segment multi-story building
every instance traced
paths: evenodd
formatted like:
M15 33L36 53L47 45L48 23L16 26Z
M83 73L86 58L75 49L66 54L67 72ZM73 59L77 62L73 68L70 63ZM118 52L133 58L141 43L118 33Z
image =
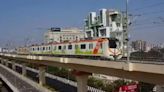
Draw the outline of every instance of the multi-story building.
M82 39L84 39L84 32L79 29L75 28L64 29L58 28L51 28L51 29L47 31L44 35L44 37L45 43L58 42L67 42L74 41Z
M147 51L147 42L142 40L135 40L137 41L132 41L132 44L131 44L133 51Z
M124 42L126 38L124 34L126 30L124 30L125 22L124 24L125 20L125 17L121 12L114 10L101 9L99 13L99 14L96 15L96 12L90 12L88 16L86 17L85 22L85 29L84 27L85 33L85 38L93 38L91 39L98 38L115 38L119 40L120 47L119 48L124 50L123 52L124 56L127 56L127 51L125 51L127 48L127 44L124 43L126 42Z
M86 38L93 37L91 38L102 37L109 37L107 38L119 36L120 37L123 30L122 21L122 14L120 12L112 10L102 9L101 11L100 9L100 14L98 15L96 15L96 12L91 12L87 18L85 20L85 32L86 32L85 36ZM117 33L117 35L115 34L112 33ZM120 34L118 34L119 32Z
M18 47L17 49L16 47L16 52L19 54L29 54L29 47Z
M85 32L85 38L95 39L96 38L106 38L113 39L111 38L118 39L119 43L118 43L120 47L118 48L123 50L123 57L126 57L127 55L127 44L124 43L126 42L124 42L127 37L126 38L127 34L125 37L124 32L126 31L124 25L125 27L125 17L121 12L114 10L101 9L99 13L100 14L96 14L96 12L90 12L88 16L86 17L85 22L84 28ZM101 79L103 79L113 81L118 79L118 78L105 75L97 74L92 75Z

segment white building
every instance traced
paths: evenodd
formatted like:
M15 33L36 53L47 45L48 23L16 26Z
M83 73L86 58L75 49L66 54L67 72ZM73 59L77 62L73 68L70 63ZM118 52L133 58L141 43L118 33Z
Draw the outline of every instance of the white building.
M100 11L99 15L97 15L97 17L95 12L91 12L87 18L85 20L85 32L86 32L85 36L86 38L91 37L93 38L98 37L108 37L106 38L114 37L118 35L119 38L122 34L119 34L119 33L123 31L122 20L122 14L120 12L112 10L103 9L101 10ZM117 34L115 34L116 32Z
M147 49L147 42L142 40L135 40L137 41L132 41L132 45L131 43L133 50L134 48L134 52L138 51L142 51L146 52L148 48L149 49L148 47Z
M47 31L44 35L45 41L45 43L58 42L67 42L74 41L82 39L84 39L84 32L82 30L75 28L64 29L56 28L51 28L51 29Z
M101 9L99 13L100 14L96 14L96 12L90 12L88 16L86 17L85 22L85 28L84 26L85 34L85 38L93 38L91 39L98 38L114 38L119 40L119 45L120 47L118 48L125 50L127 50L127 46L126 42L127 38L127 35L125 35L126 30L125 25L125 18L124 14L120 12L115 10ZM125 51L123 51L123 56L127 57L127 52Z

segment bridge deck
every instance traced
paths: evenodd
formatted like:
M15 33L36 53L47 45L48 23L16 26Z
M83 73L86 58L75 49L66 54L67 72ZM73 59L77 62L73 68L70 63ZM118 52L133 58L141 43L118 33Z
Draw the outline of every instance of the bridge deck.
M34 63L41 65L51 66L69 68L74 69L79 71L83 71L85 72L102 74L119 77L128 79L140 81L156 84L164 84L164 81L160 81L163 80L164 80L164 64L162 63L154 63L146 61L129 61L131 62L123 61L114 61L98 60L94 60L75 58L56 57L44 56L26 55L8 54L6 54L0 53L0 57L4 59L14 60L18 60L23 62Z

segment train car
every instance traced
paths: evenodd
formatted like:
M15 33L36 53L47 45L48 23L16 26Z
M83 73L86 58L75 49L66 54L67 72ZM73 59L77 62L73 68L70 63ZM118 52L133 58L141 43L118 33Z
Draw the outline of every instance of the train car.
M30 53L35 54L47 54L56 55L73 56L79 56L83 57L84 56L93 57L98 56L103 58L107 58L111 60L113 60L120 59L122 56L122 50L120 48L118 40L116 39L98 38L100 39L85 40L70 42L53 43L49 44L39 45L31 46L30 49Z
M23 54L29 54L29 47L18 47L20 48L16 48L15 52L12 53Z

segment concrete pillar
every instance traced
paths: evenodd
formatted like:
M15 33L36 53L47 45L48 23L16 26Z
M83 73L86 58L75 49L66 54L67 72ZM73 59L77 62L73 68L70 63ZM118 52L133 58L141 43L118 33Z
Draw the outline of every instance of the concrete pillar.
M5 67L6 63L6 60L3 60L3 64Z
M6 67L8 67L8 61L6 59L4 62Z
M23 63L22 66L22 75L25 76L26 76L26 63Z
M2 58L0 58L0 63L2 63Z
M6 60L4 58L2 61L3 66L4 65L5 65Z
M10 63L12 64L12 67L13 71L16 71L16 67L15 62Z
M3 59L1 57L0 63L3 64Z
M156 85L154 89L154 92L164 92L164 85Z
M79 71L73 71L74 75L75 74L77 82L77 92L87 92L88 91L87 87L87 83L88 77L90 74L90 73Z
M1 92L3 85L3 83L0 79L0 90Z
M39 66L39 84L43 86L46 84L45 79L46 66Z
M4 64L5 66L5 62L6 62L4 58L2 61L3 66Z
M4 59L1 59L1 64L4 65Z

